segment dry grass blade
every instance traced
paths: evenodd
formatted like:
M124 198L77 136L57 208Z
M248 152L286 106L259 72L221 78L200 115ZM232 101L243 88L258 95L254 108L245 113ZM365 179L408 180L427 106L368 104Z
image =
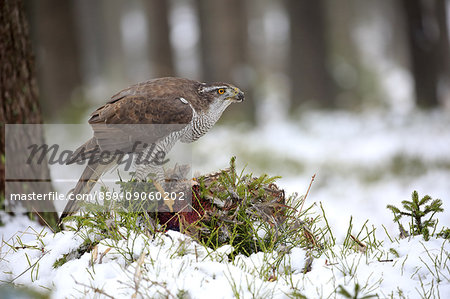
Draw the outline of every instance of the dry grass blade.
M146 256L144 252L142 252L138 260L137 261L136 267L133 279L135 292L132 296L132 298L136 298L138 294L138 290L140 285L142 274L142 266L144 262L145 256Z
M110 248L111 247L107 248L104 252L100 254L99 263L100 264L102 264L103 257L112 249Z
M316 175L315 173L312 177L306 193L303 199L303 201L299 211L300 214L303 209L304 203L305 203L311 187L315 179Z

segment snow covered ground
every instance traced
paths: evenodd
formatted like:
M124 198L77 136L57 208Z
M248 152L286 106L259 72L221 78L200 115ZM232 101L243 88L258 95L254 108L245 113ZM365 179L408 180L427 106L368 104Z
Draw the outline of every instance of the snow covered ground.
M227 245L215 251L206 249L186 236L172 231L152 238L142 235L136 235L118 242L108 239L101 241L94 253L87 253L55 269L52 263L83 243L82 233L66 232L55 234L28 221L0 214L6 225L0 228L3 240L0 253L0 281L32 287L44 292L51 290L52 298L81 297L128 298L134 294L138 297L220 298L241 297L267 297L282 298L304 295L310 298L334 298L340 285L353 295L355 283L361 287L361 294L376 294L380 297L443 298L450 294L449 245L447 240L432 238L426 243L421 236L397 241L398 228L392 221L393 216L386 208L387 203L399 206L402 200L409 200L413 189L420 194L442 199L444 212L437 215L440 220L438 227L450 226L450 116L440 112L418 113L409 116L377 113L363 114L337 113L327 114L310 112L297 121L268 123L254 130L238 124L215 128L193 145L194 170L203 173L217 170L226 167L231 156L237 156L238 170L244 167L258 175L265 173L282 176L278 183L288 194L294 192L305 194L312 176L316 174L306 205L322 202L331 228L337 239L337 245L325 251L323 255L313 260L310 273L302 274L307 254L302 248L294 248L282 256L280 252L254 254L249 257L240 256L233 262L228 262L227 255L232 249ZM376 229L376 236L383 246L366 252L350 251L342 247L351 214L356 234L367 219ZM279 262L276 272L272 270L275 260ZM382 223L393 240L386 235ZM321 212L317 204L314 209Z
M391 297L417 298L427 295L431 298L445 298L450 291L449 254L449 242L442 239L432 239L426 243L421 237L391 242L386 238L383 248L366 253L345 249L341 246L335 246L313 261L310 272L303 274L307 252L300 248L293 248L281 258L279 252L254 254L249 257L238 256L234 262L229 262L227 256L233 248L226 245L215 251L206 249L185 235L172 231L151 238L144 235L131 235L128 239L117 242L109 239L102 240L95 251L83 254L80 258L69 261L54 270L53 265L56 260L82 244L83 238L73 232L52 233L32 230L28 228L19 232L14 238L24 235L34 236L34 241L25 242L29 248L15 250L3 244L1 255L2 260L0 277L2 281L35 288L41 291L52 290L52 298L133 298L133 294L140 298L278 298L297 297L301 294L311 298L335 298L335 290L340 290L340 286L353 295L356 283L361 287L360 295L377 295L382 298ZM4 240L18 247L18 241Z

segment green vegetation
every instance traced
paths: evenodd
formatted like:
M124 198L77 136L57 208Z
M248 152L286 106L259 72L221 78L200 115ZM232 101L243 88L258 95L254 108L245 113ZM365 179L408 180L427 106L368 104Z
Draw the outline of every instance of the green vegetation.
M311 214L311 207L301 211L305 198L295 194L286 198L283 190L274 183L279 178L266 175L256 176L236 171L234 156L230 162L230 167L218 173L201 176L195 180L199 183L192 188L192 212L181 212L175 213L159 212L155 202L147 203L143 201L113 206L111 202L105 201L103 205L85 203L83 214L65 218L66 228L77 231L84 230L86 237L96 235L97 239L110 239L118 241L129 237L132 233L150 233L163 232L169 227L180 231L190 236L206 247L217 249L224 245L231 245L234 249L229 258L242 254L248 256L259 251L270 252L282 246L294 247L298 246L310 250L320 250L322 242L328 230L316 226L321 217L313 217L303 221L299 219ZM152 183L119 182L122 193L147 192L156 191ZM118 231L119 227L124 229L125 233Z
M348 291L342 286L340 285L339 287L338 294L342 295L344 298L355 299L367 299L377 297L377 295L360 295L360 286L357 282L354 287L354 293L352 294Z
M411 221L409 224L410 232L408 232L414 236L419 235L423 235L424 239L428 241L430 237L430 229L433 229L432 235L434 235L434 231L436 228L437 221L433 218L436 213L443 212L442 203L440 199L433 199L428 195L426 195L420 199L417 191L413 191L411 201L402 201L403 211L392 205L388 205L387 207L394 215L394 222L398 223L402 235L404 235L404 230L402 225L399 220L404 216L410 217ZM429 214L429 218L425 219L428 214Z

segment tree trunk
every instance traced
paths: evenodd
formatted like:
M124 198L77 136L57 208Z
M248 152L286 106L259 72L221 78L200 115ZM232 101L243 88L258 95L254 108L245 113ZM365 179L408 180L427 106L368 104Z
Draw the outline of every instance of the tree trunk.
M77 38L75 19L74 4L73 0L42 0L29 2L32 15L34 41L38 65L37 66L39 85L41 88L41 97L43 105L43 110L44 118L54 119L58 120L65 108L70 106L70 102L77 88L81 86L82 81L80 68L81 67L79 45Z
M2 183L1 182L0 198L9 199L8 193L25 193L31 190L39 190L39 192L49 192L53 189L49 180L50 176L48 167L46 163L42 163L36 167L15 162L20 158L15 153L24 151L21 136L10 134L6 144L6 124L38 124L42 122L40 112L32 53L28 34L28 30L23 11L23 6L21 0L0 0L0 86L1 90L0 97L1 106L0 111L0 117L2 125L0 174ZM45 211L39 214L45 217L50 224L56 224L58 218L52 202L39 202L40 206L36 207L36 211ZM40 126L35 126L32 135L26 137L43 144L43 133ZM32 172L34 177L42 178L42 182L25 182L14 179L28 175ZM29 213L33 211L29 201L25 203ZM15 154L6 156L7 151Z
M448 58L449 52L443 53L440 50L441 40L444 44L447 39L446 34L446 24L439 26L438 17L438 13L445 15L445 5L441 5L442 12L437 11L438 7L437 3L433 1L413 0L402 0L406 18L406 27L409 42L411 67L415 85L416 102L419 107L424 108L432 108L439 105L438 92L438 85L440 77L440 65L445 63ZM440 3L446 1L436 1Z
M235 118L243 118L254 121L254 104L251 96L250 83L246 75L245 71L248 60L248 40L247 19L248 21L247 9L248 1L240 0L230 0L226 1L218 0L196 0L195 4L197 11L200 30L201 66L202 80L209 82L225 82L234 83L242 89L246 91L246 100L243 107L232 106L223 118L228 119L231 115Z
M447 103L447 105L450 105L450 49L449 34L447 24L447 20L448 18L446 0L437 0L435 9L436 13L437 22L439 29L439 33L438 56L440 61L438 63L438 70L440 78L440 82L438 88L438 94L439 100L441 104Z
M290 36L291 40L290 49L290 71L292 86L292 102L293 106L297 106L301 104L307 104L314 107L327 108L331 108L335 107L335 90L334 83L330 74L326 31L325 6L323 0L312 1L308 0L288 0L287 4L290 20Z
M101 20L100 36L95 36L102 39L100 47L102 58L102 73L99 75L113 82L113 86L122 86L124 82L129 82L129 79L127 65L127 58L124 43L122 29L122 19L128 1L116 0L100 0L100 6L101 12L99 16ZM90 7L94 1L88 1L88 7Z
M155 77L175 76L175 72L173 58L173 50L170 41L169 10L169 1L163 0L151 0L145 2L148 17L149 29L149 47L153 73Z
M220 0L197 0L196 4L199 18L201 37L201 43L203 78L209 81L221 81L232 82L234 73L238 67L245 63L247 54L247 26L246 21L247 17L245 13L245 1L239 0L222 1Z
M195 4L197 12L200 35L200 42L201 64L201 80L206 80L206 78L211 78L213 71L213 61L212 52L210 46L210 35L212 30L209 26L208 14L209 6L208 2L204 0L196 0Z

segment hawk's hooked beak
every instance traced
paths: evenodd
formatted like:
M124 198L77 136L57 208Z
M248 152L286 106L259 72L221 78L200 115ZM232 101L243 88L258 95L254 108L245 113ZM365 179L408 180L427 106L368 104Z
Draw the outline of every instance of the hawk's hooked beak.
M236 102L240 102L244 101L244 93L240 90L237 88L235 88L234 91L234 96L228 99L235 101Z

